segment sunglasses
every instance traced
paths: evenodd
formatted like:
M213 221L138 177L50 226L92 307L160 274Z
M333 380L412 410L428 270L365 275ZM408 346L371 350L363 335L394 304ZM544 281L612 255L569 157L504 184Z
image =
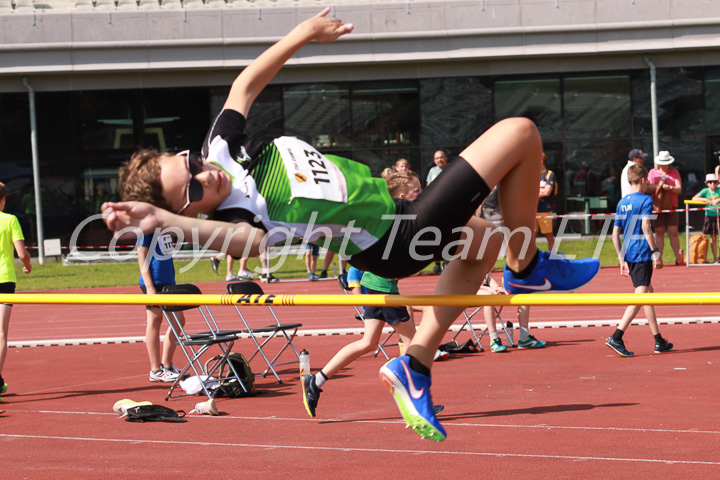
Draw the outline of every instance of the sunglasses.
M719 182L716 180L711 180L706 182L706 183L710 184L714 183L715 184Z
M189 207L191 203L202 200L204 190L202 184L194 177L203 171L203 162L201 158L187 150L177 153L178 156L185 156L186 160L186 166L191 175L191 178L186 187L186 203L176 214L180 215L183 212Z

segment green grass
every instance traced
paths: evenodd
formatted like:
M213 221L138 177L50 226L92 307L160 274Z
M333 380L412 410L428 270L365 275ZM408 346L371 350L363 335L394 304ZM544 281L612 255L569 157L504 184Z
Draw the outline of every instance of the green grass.
M137 263L112 263L64 266L61 262L52 260L42 265L34 264L32 273L28 275L23 274L21 265L16 263L17 291L53 290L59 289L124 286L138 285L139 271ZM598 239L566 240L560 244L559 251L567 255L574 255L578 258L585 258L598 255L602 266L617 266L617 258L609 236L598 249ZM224 280L226 266L225 261L221 262L219 271L221 275L215 275L208 260L201 260L192 265L189 261L176 261L176 282L181 283L194 283L220 281ZM306 274L304 259L299 259L295 256L288 256L278 270L272 273L279 278L303 278ZM667 263L674 263L674 257L666 237L666 242L663 260ZM257 272L260 266L258 258L249 259L248 268ZM685 248L685 236L680 234L680 248ZM504 260L498 260L495 265L498 270L504 266ZM334 260L329 273L333 272L338 260ZM543 242L539 242L540 248L544 249L548 246ZM277 265L280 260L273 260L273 266ZM234 268L236 274L238 266L237 261ZM425 271L433 269L431 264ZM322 264L322 256L319 263Z

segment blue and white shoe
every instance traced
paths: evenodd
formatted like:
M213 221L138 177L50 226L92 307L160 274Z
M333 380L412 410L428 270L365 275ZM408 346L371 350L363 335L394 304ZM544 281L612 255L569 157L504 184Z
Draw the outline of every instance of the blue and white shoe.
M545 251L539 251L538 263L528 277L521 279L517 278L514 273L506 265L503 274L504 287L510 294L525 294L543 292L556 292L571 291L580 288L590 282L599 272L600 264L599 259L593 258L570 260L559 254L552 255Z
M532 349L543 348L546 346L546 342L537 340L534 336L530 335L526 340L519 339L517 347L520 349Z
M507 347L506 346L502 344L501 338L497 338L491 341L490 349L491 347L491 352L496 353L506 352L507 351Z
M442 441L446 439L446 432L437 419L430 392L431 378L418 373L412 370L409 365L409 356L405 355L391 360L380 369L380 378L383 383L390 391L407 425L422 437L437 441Z

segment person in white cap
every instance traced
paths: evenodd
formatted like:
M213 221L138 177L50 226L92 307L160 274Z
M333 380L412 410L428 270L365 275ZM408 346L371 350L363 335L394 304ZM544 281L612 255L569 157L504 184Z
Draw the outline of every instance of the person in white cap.
M648 183L656 187L653 195L654 203L654 209L658 216L655 222L655 232L657 248L663 253L665 231L667 231L671 247L675 256L675 264L680 265L684 260L681 255L678 232L679 216L678 212L668 212L668 210L675 210L678 206L678 195L682 190L682 181L679 172L671 166L675 160L667 151L660 151L654 160L656 167L651 170L648 175Z
M703 228L703 234L711 236L711 248L715 264L718 260L717 240L720 227L718 223L718 210L717 205L720 204L720 189L718 189L718 179L716 175L712 173L707 173L705 181L707 186L694 196L692 200L705 202L716 208L705 208L705 218Z

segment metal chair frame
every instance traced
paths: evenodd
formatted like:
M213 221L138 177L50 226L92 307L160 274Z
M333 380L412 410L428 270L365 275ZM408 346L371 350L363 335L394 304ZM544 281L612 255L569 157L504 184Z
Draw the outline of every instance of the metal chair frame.
M292 342L296 336L301 323L282 324L271 306L267 306L276 324L257 328L251 327L248 321L238 305L233 305L245 327L242 333L246 333L256 346L255 352L247 359L248 363L258 354L263 358L267 365L267 367L263 372L256 374L256 377L264 377L271 371L279 383L283 383L275 367L295 363L299 363L299 353ZM263 290L257 283L250 281L228 283L226 287L227 293L232 295L255 294L264 295ZM268 358L263 349L268 342L281 334L285 339L285 343L272 359ZM283 362L277 362L277 360L289 346L294 353L297 359ZM270 334L260 343L257 339L256 334Z
M241 330L220 330L218 325L207 305L196 305L180 306L160 305L162 312L177 340L178 345L187 359L187 363L181 371L177 379L173 382L168 391L165 400L190 395L186 393L173 395L173 391L190 369L200 379L202 390L209 399L214 397L206 385L212 381L222 382L233 379L237 380L244 391L249 392L231 362L226 361ZM205 322L209 330L205 332L191 334L187 333L177 317L177 312L190 310L197 309ZM200 288L191 284L165 286L159 294L201 294ZM208 365L207 371L199 360L204 353L214 345L218 346L222 352L218 359ZM227 375L222 375L222 364L229 366ZM207 376L207 380L202 380L201 374ZM210 380L213 375L219 373L218 377Z

